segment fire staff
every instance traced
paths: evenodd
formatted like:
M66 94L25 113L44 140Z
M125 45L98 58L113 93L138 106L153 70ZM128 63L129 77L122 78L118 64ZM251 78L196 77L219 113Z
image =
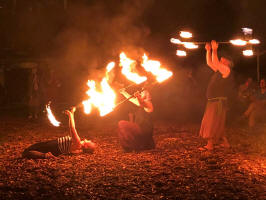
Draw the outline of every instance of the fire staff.
M199 149L202 150L206 149L211 151L221 138L222 140L221 146L226 147L230 147L227 139L225 135L225 125L227 109L227 102L228 92L229 88L232 88L231 75L231 68L233 64L229 57L223 57L219 60L217 55L218 43L214 40L210 43L206 43L205 50L206 48L206 57L207 65L215 72L212 76L209 83L206 94L207 99L208 99L205 112L202 120L200 132L200 136L207 139L207 145Z
M46 158L53 158L58 156L62 154L78 154L84 152L92 153L95 150L96 144L91 141L86 139L82 140L80 138L75 127L74 114L76 108L74 107L69 110L66 110L65 113L69 118L70 136L61 137L57 139L43 142L36 143L26 148L22 154L22 157L27 158L35 159Z

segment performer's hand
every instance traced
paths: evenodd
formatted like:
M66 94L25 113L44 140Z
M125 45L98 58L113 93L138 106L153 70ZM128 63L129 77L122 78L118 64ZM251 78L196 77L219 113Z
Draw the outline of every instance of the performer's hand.
M213 41L212 39L211 44L213 50L217 50L218 48L218 44L214 39Z
M140 98L141 96L139 91L138 91L134 93L134 95L136 98Z
M126 88L123 88L118 91L122 94L124 94L126 92L125 89Z
M205 49L208 51L212 50L211 49L211 45L208 41L205 46Z
M70 110L72 114L76 111L76 107L74 106L70 108Z

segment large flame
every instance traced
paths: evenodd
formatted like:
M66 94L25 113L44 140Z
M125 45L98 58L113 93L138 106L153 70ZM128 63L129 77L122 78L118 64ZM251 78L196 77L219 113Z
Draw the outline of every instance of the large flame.
M143 66L146 71L151 72L155 77L156 75L156 79L158 82L162 82L172 76L173 73L172 72L167 70L163 68L161 68L161 65L159 61L151 60L149 60L145 53L142 58L143 58L142 66Z
M123 51L120 55L120 65L122 68L122 74L124 74L127 78L129 80L137 84L139 84L147 80L147 77L138 75L137 73L133 72L135 64L135 61L128 58L124 52Z
M86 92L89 97L89 99L82 102L84 107L84 112L87 114L91 113L92 107L92 106L97 107L100 113L100 116L103 116L109 113L114 109L115 105L116 94L115 93L112 89L108 83L108 77L106 72L106 77L102 79L101 84L101 91L97 90L95 81L91 80L88 80L87 84L89 88L87 92ZM106 67L108 73L109 72L114 68L114 63L112 62L108 64L107 69Z
M60 126L60 122L56 120L51 110L50 105L51 104L47 104L46 107L47 115L49 120L53 125L57 127Z

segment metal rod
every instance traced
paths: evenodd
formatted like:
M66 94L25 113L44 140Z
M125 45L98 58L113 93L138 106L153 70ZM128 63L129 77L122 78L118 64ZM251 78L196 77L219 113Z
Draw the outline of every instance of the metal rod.
M121 91L136 85L139 85L137 83L133 83L123 88L119 89L119 91ZM142 81L142 83L143 83L143 82ZM140 84L141 84L141 83L140 82Z
M229 44L231 42L227 41L221 41L216 43L223 44ZM193 42L191 43L200 44L198 45L202 44L206 44L208 42Z

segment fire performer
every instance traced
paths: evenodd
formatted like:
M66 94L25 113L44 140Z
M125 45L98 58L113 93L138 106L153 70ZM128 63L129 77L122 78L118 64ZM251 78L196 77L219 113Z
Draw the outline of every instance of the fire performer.
M225 127L227 108L227 95L228 89L233 86L230 84L231 76L231 67L233 66L233 62L228 58L223 57L219 60L217 55L218 43L214 40L210 43L206 43L205 47L206 51L206 57L207 65L215 72L212 76L209 83L206 94L208 100L205 112L202 120L200 132L200 136L207 139L207 145L199 150L213 150L215 144L216 144L222 139L221 146L229 148L230 146L224 132L225 132Z
M70 136L61 137L57 139L53 140L48 140L50 141L36 143L25 149L23 153L22 152L22 157L26 158L37 159L41 158L45 159L46 158L54 158L62 154L78 154L84 152L92 153L94 150L96 146L96 144L89 140L83 139L85 140L81 140L79 136L75 127L74 114L76 108L74 107L70 109L72 110L66 110L65 113L69 118Z
M146 150L155 148L155 144L153 138L153 124L151 114L153 111L153 105L151 100L151 96L147 89L145 86L141 92L137 91L132 95L128 94L124 89L119 92L126 97L131 102L137 106L136 112L134 113L134 117L130 117L130 121L121 120L118 124L118 133L120 142L123 148L126 152Z

